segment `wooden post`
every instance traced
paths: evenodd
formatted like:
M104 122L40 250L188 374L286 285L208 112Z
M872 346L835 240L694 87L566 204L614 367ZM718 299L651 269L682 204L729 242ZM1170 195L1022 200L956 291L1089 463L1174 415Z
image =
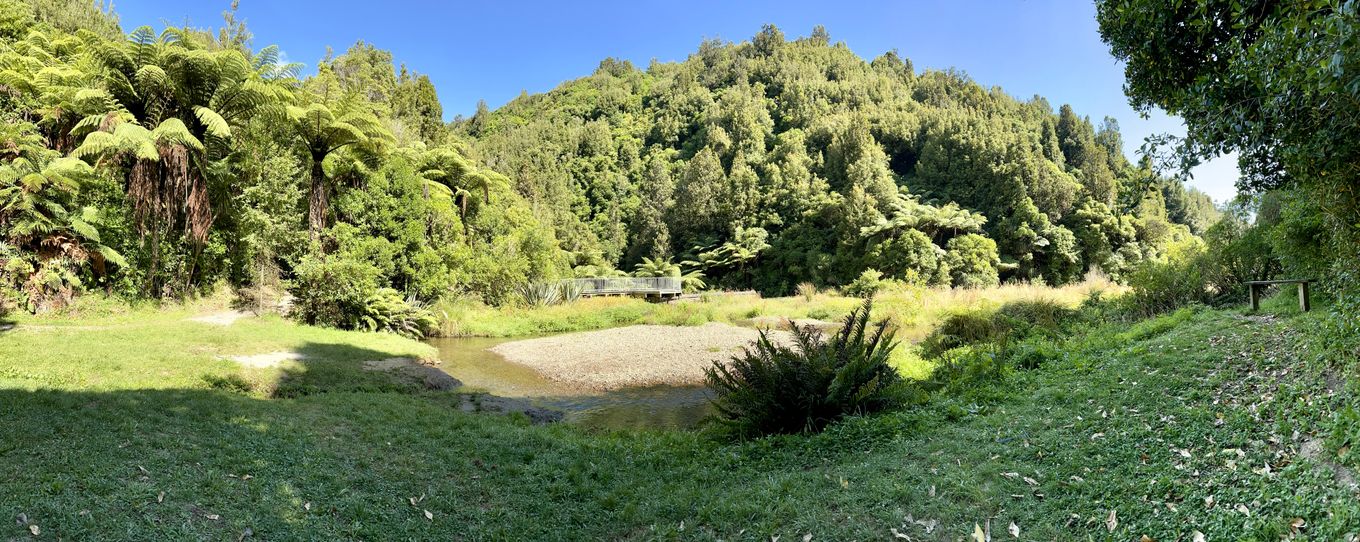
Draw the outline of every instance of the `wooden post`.
M1249 284L1250 298L1251 309L1253 312L1259 310L1259 296L1258 285L1254 284Z
M1302 312L1308 312L1310 309L1309 288L1309 284L1306 280L1298 283L1298 287L1299 304Z

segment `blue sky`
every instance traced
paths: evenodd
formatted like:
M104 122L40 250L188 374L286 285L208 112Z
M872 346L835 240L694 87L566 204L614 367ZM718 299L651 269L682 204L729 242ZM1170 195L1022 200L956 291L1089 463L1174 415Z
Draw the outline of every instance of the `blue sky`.
M590 74L604 57L624 58L643 68L652 60L683 60L705 38L746 41L766 23L776 24L790 37L807 35L815 24L825 25L834 41L842 41L866 60L895 48L919 69L957 67L985 86L998 85L1016 97L1045 96L1055 107L1066 102L1095 121L1107 115L1118 119L1130 158L1148 134L1184 131L1179 120L1159 114L1143 120L1128 105L1122 90L1122 69L1100 41L1091 1L1017 1L987 0L923 1L649 1L503 2L466 3L407 0L366 1L328 0L242 0L239 13L254 34L256 47L277 43L291 61L313 66L331 46L339 53L361 38L393 53L396 61L433 78L447 117L472 113L481 98L494 108L523 92L547 92L562 81ZM230 0L123 0L115 5L126 30L142 25L185 24L217 27ZM1228 156L1199 167L1190 183L1221 202L1234 196L1237 171L1235 160Z

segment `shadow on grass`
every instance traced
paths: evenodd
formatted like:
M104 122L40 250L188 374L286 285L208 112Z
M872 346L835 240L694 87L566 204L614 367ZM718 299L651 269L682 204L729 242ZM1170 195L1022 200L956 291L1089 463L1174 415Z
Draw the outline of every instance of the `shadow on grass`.
M337 343L308 343L293 351L301 356L299 363L287 365L272 386L270 396L276 398L287 398L334 392L387 392L412 393L425 388L419 381L394 371L365 370L364 363L394 358L393 353Z
M17 326L17 322L11 318L9 309L0 302L0 334L6 333L12 331Z

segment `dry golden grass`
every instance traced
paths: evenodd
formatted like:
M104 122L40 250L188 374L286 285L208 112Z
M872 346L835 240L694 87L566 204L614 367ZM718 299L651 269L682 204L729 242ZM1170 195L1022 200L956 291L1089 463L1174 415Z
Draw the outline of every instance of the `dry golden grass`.
M545 308L489 307L477 304L444 304L436 309L444 318L443 329L447 335L514 337L591 330L639 324L695 326L710 322L722 322L744 325L780 318L837 321L861 303L862 299L805 289L800 294L787 297L765 298L743 295L732 296L711 294L693 301L658 304L627 298L593 298ZM925 338L944 317L955 312L992 309L1013 301L1042 299L1074 307L1094 291L1102 291L1108 296L1122 293L1124 288L1098 273L1091 273L1080 282L1059 287L1022 283L977 289L960 289L899 286L880 292L875 299L874 318L891 320L898 340L905 344L894 353L894 364L906 375L919 378L928 375L931 369L909 345Z

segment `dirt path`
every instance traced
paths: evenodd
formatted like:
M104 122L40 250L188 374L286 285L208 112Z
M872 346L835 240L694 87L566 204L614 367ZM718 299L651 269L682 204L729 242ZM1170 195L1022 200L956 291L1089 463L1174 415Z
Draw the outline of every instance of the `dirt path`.
M675 326L641 325L503 343L491 349L508 360L534 369L550 380L581 388L604 391L630 387L662 385L696 385L704 382L704 370L715 362L728 360L758 338L758 330L719 323L709 323L699 326ZM775 331L771 335L776 340L787 340L788 333Z

